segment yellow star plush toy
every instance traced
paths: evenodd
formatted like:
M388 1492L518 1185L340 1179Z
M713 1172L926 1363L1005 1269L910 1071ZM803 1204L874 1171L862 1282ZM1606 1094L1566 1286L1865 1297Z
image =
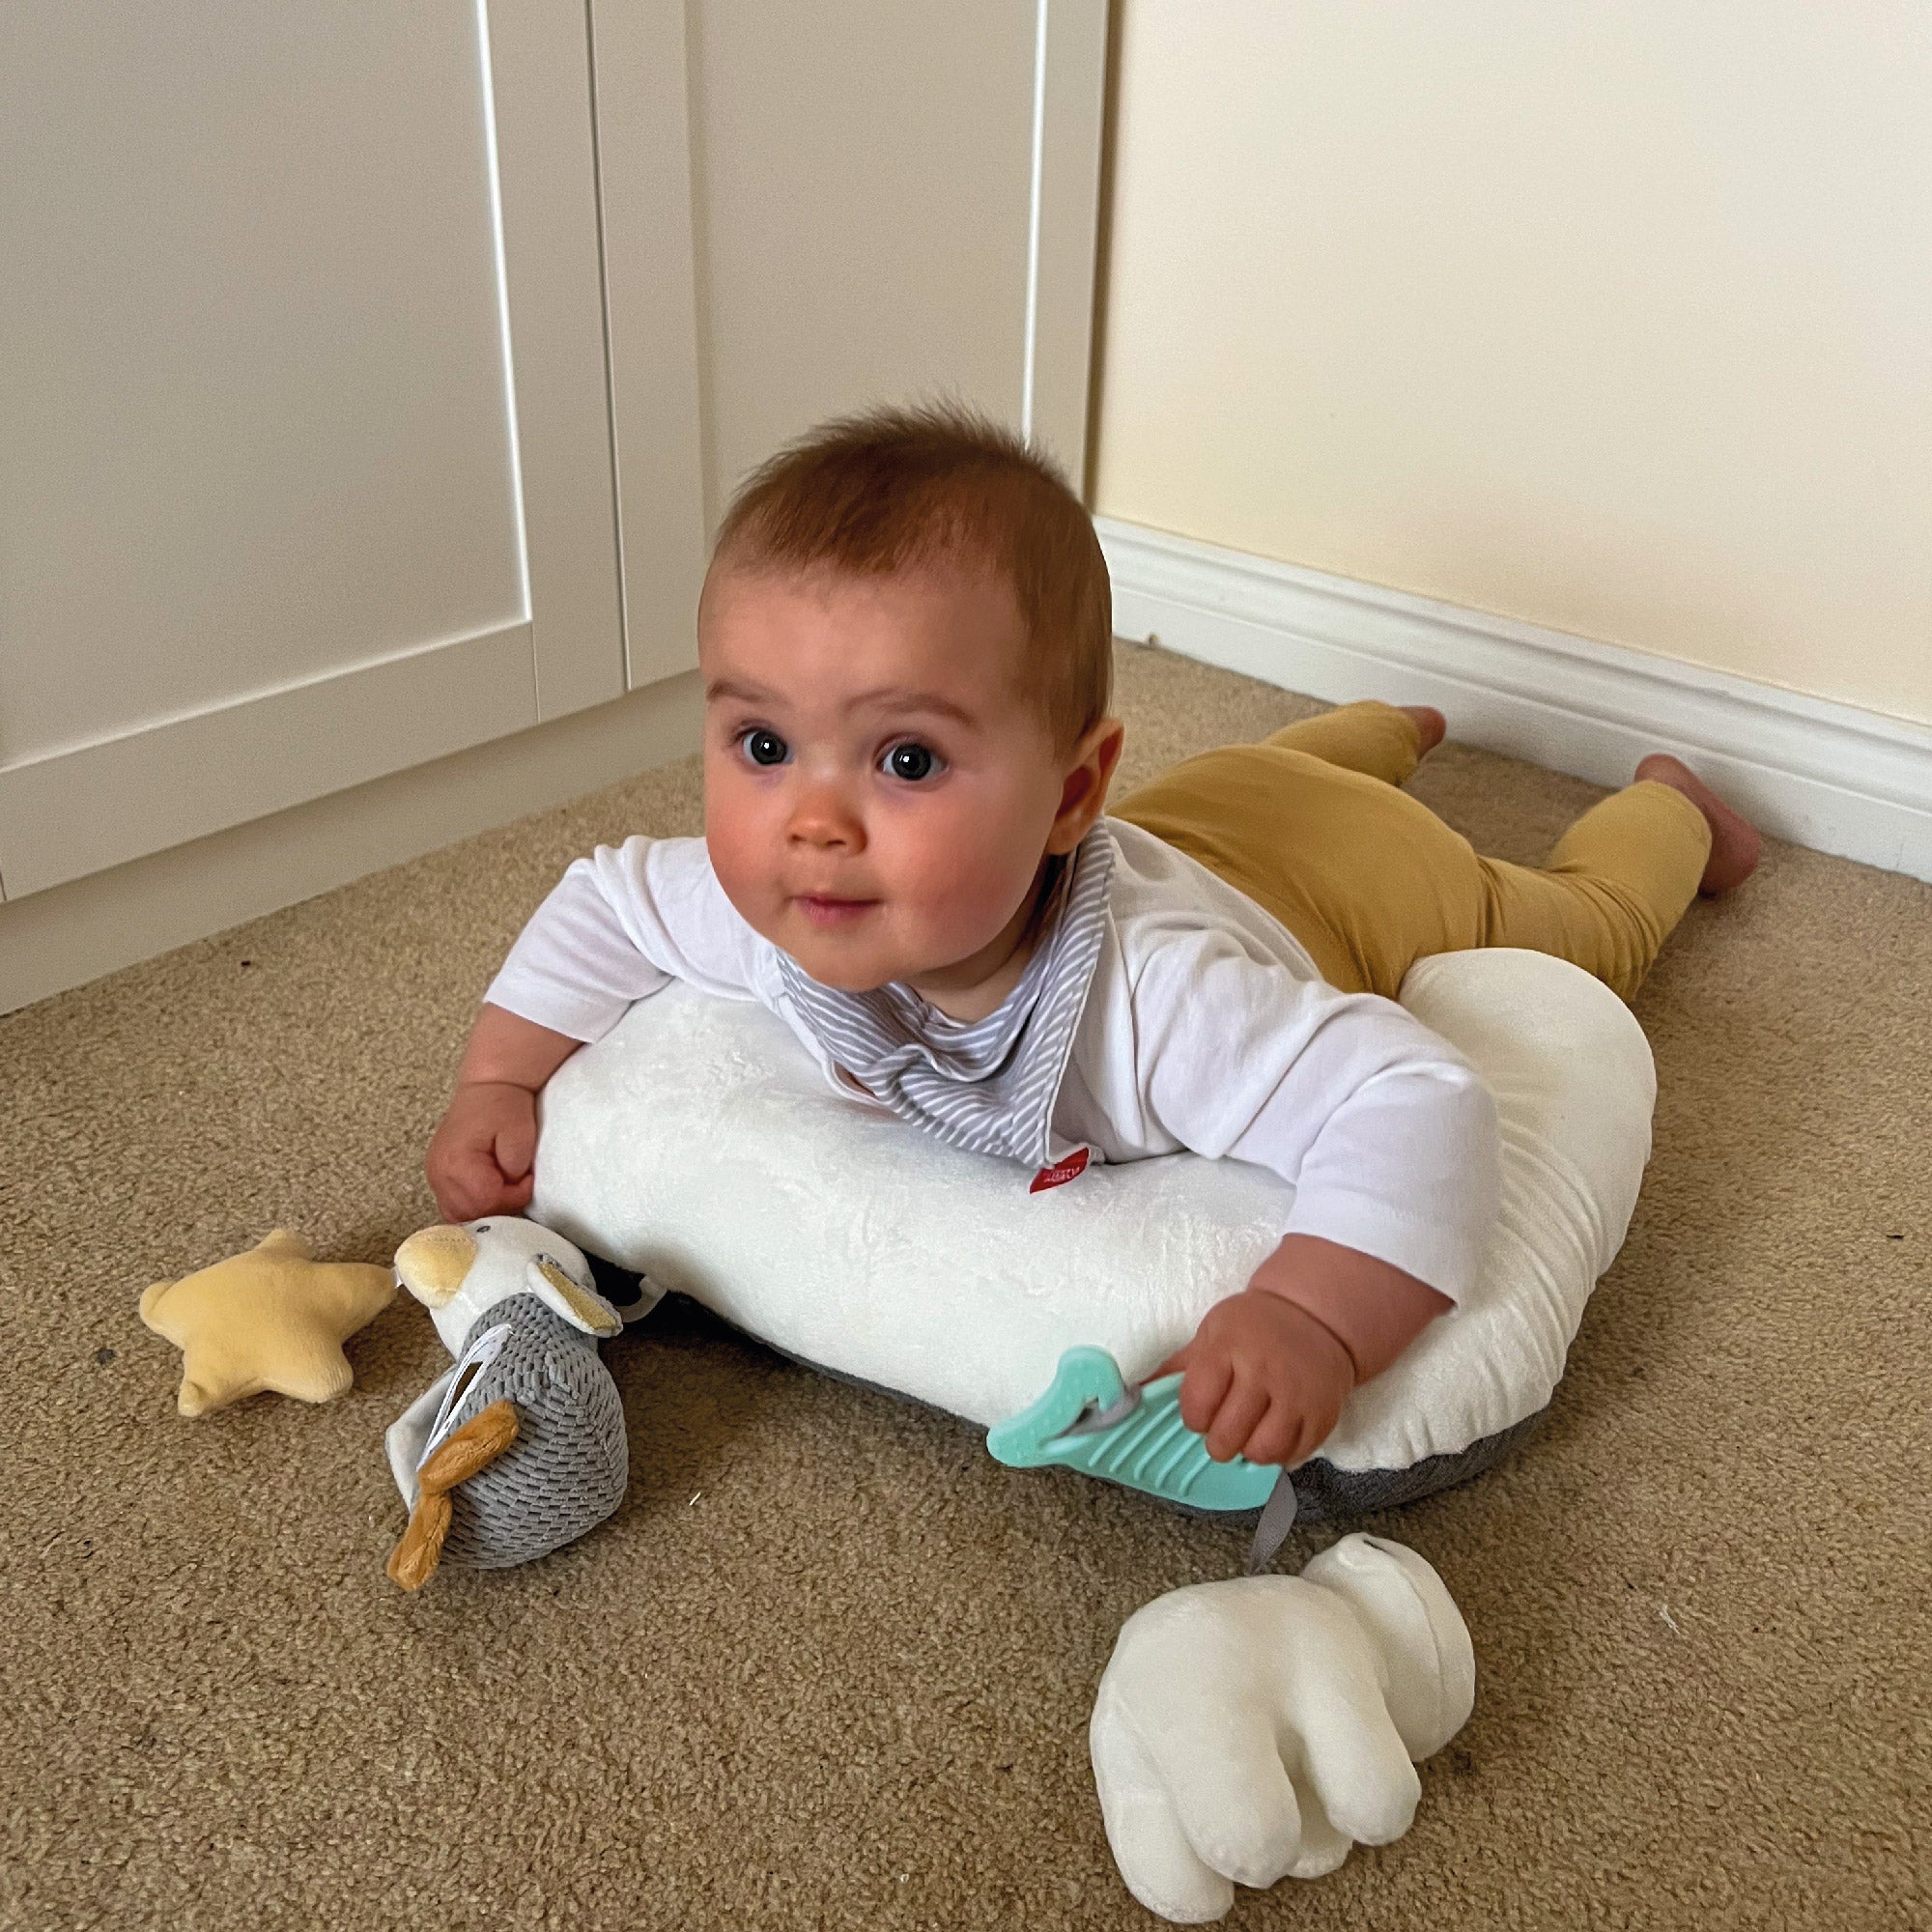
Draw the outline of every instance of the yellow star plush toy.
M184 1350L179 1410L191 1418L267 1389L317 1404L346 1392L354 1375L340 1345L387 1304L397 1292L391 1270L372 1264L316 1263L305 1240L278 1228L253 1249L173 1282L156 1283L143 1293L138 1310L145 1325Z

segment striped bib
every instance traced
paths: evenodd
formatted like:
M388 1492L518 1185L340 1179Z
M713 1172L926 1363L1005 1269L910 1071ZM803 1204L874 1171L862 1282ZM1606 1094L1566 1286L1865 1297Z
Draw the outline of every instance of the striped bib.
M1096 822L1052 884L1041 936L1016 986L993 1012L974 1022L954 1021L898 981L859 993L823 987L781 952L778 961L784 991L801 1022L831 1059L892 1111L952 1146L1036 1164L1055 1162L1074 1147L1054 1137L1051 1118L1103 940L1115 852L1111 833Z

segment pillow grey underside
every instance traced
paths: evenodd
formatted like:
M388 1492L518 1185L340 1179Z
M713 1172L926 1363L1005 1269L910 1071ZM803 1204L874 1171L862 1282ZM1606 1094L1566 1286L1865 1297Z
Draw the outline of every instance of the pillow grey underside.
M1293 1470L1298 1523L1340 1524L1387 1509L1410 1503L1481 1475L1497 1465L1533 1434L1547 1413L1547 1405L1504 1429L1474 1441L1460 1452L1431 1456L1405 1467L1357 1470L1338 1469L1318 1456ZM774 1353L832 1379L940 1414L952 1413L904 1392L810 1360L733 1325L707 1309L706 1313ZM1149 1494L1148 1501L1162 1506L1251 1524L1260 1511L1202 1512ZM1068 1469L1023 1472L1029 1475L1055 1475L1092 1486L1095 1478ZM983 1438L980 1425L952 1416Z

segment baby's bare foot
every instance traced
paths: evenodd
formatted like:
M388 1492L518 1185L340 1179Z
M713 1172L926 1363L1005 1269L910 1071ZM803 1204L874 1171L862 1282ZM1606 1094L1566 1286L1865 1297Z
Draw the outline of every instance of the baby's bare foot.
M1711 828L1713 841L1710 857L1700 882L1699 892L1711 897L1733 891L1758 867L1762 838L1744 816L1724 802L1683 762L1670 754L1659 753L1646 756L1636 765L1635 779L1662 783L1682 793L1695 805Z
M1446 734L1446 721L1442 712L1433 707L1418 705L1396 706L1417 724L1420 739L1418 755L1426 755L1443 741Z

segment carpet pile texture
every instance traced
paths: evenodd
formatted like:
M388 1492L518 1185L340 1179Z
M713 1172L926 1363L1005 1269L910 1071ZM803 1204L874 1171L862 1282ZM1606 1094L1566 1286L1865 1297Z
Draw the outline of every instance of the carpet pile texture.
M384 1428L445 1363L423 1310L403 1297L349 1345L355 1388L320 1409L269 1395L190 1424L173 1412L180 1356L137 1322L138 1293L292 1225L328 1258L379 1262L435 1213L419 1166L477 996L521 922L574 855L629 833L700 830L696 759L364 880L0 1020L0 1923L8 1927L1127 1927L1151 1924L1112 1870L1084 1741L1094 1687L1122 1619L1161 1590L1236 1572L1242 1537L1073 1476L1002 1470L966 1427L793 1367L676 1303L606 1350L627 1401L634 1470L626 1508L578 1547L514 1574L446 1574L408 1598L383 1573L403 1517L381 1452ZM1655 1157L1627 1248L1594 1297L1544 1429L1499 1471L1368 1525L1415 1546L1442 1573L1473 1630L1481 1681L1472 1723L1426 1771L1414 1831L1317 1884L1241 1896L1228 1923L1241 1927L1774 1926L1889 1929L1932 1923L1932 888L1780 845L1735 899L1694 908L1637 1001L1661 1073ZM1264 733L1316 706L1151 649L1121 650L1129 785L1194 749ZM1411 787L1486 850L1536 859L1593 788L1450 743Z

